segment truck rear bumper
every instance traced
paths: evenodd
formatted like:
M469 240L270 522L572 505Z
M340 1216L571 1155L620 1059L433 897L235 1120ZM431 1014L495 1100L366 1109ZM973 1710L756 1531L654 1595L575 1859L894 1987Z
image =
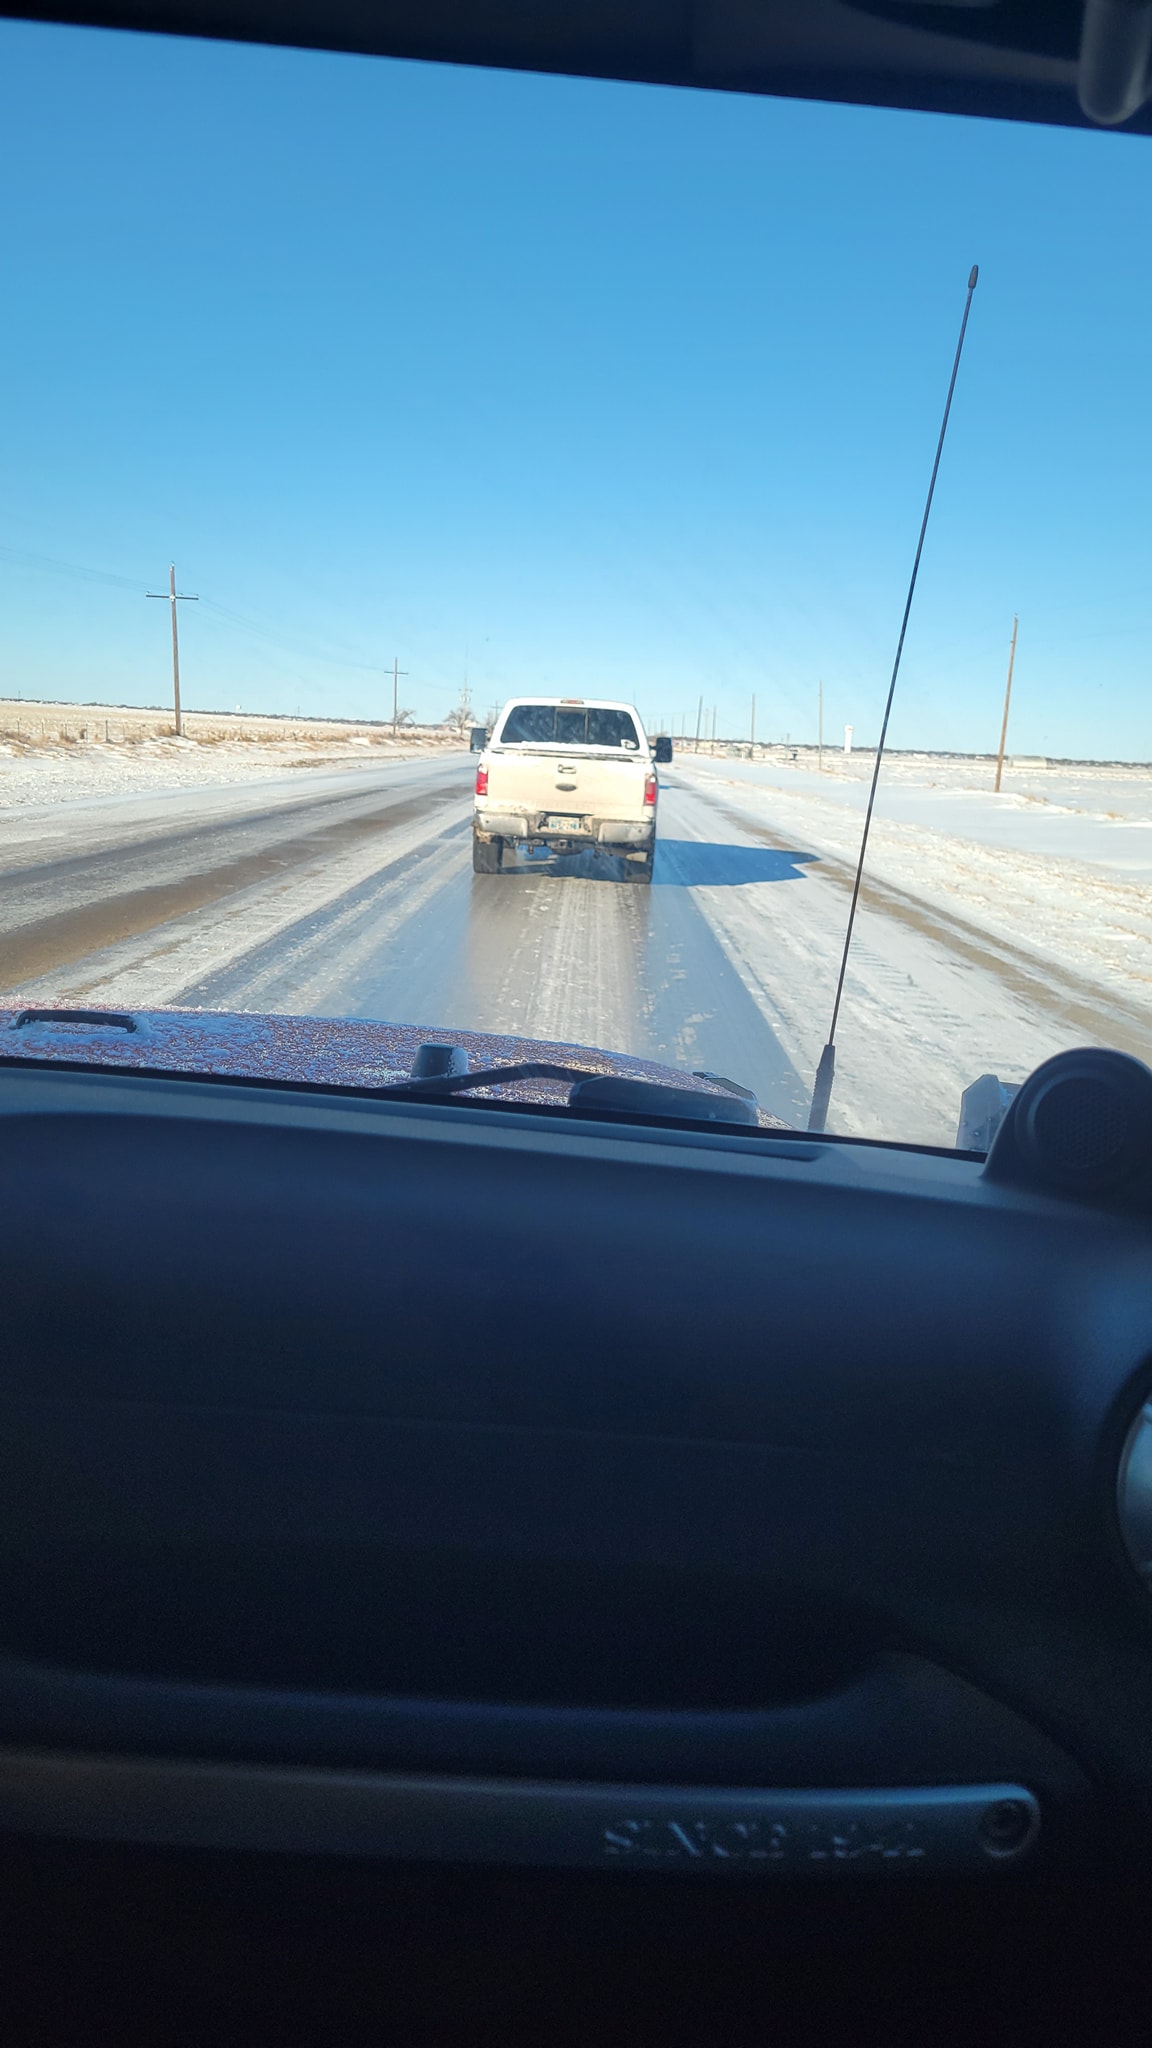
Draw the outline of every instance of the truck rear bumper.
M498 836L511 839L525 837L528 830L528 823L525 815L500 812L480 812L478 808L474 814L474 830L485 838Z
M654 835L654 819L648 819L641 822L629 821L605 821L600 823L597 830L597 838L601 844L634 847L647 846Z
M564 829L544 825L538 815L482 809L477 807L474 814L474 829L482 839L498 837L508 840L546 844L552 841L627 848L646 848L655 836L655 820L651 817L640 821L583 819Z

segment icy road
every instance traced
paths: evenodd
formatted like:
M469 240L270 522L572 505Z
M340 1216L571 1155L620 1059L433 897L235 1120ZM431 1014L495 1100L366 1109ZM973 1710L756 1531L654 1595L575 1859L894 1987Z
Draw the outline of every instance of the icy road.
M600 1045L746 1081L771 1112L801 1123L828 1017L850 886L849 859L832 841L775 820L772 791L747 792L690 760L663 772L655 880L650 890L624 884L609 859L524 860L499 877L473 877L470 860L471 760L442 755L366 769L316 770L257 783L88 800L9 811L0 818L0 999L123 1007L171 1005L353 1016L530 1035ZM942 906L939 893L879 878L866 890L841 1018L831 1129L952 1143L961 1088L984 1070L1015 1078L1068 1043L1107 1042L1148 1057L1150 1012L1141 1003L1030 950Z

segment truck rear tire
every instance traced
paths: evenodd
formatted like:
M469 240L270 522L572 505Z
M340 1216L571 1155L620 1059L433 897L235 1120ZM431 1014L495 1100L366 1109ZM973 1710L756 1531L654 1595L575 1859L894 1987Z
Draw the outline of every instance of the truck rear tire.
M473 872L486 874L499 873L502 867L503 851L503 840L498 837L483 841L474 832L472 854Z
M625 878L633 884L650 885L653 877L654 849L648 853L643 861L625 860Z

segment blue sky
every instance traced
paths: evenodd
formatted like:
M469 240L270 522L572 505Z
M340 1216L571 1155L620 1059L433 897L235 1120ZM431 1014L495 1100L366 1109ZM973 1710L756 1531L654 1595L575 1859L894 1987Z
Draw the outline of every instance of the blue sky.
M390 708L392 654L409 673L402 695L422 716L444 716L467 675L481 707L525 688L634 697L649 718L694 723L698 698L717 704L719 731L746 732L753 692L760 735L815 738L817 681L823 680L826 736L850 720L862 742L877 729L970 263L982 267L891 734L894 745L994 749L1013 613L1021 617L1010 746L1056 756L1152 759L1151 144L1139 138L0 23L0 240L5 312L0 328L0 693L161 703L169 686L167 616L143 592L164 587L169 560L203 603L182 610L182 671L188 705L370 716Z

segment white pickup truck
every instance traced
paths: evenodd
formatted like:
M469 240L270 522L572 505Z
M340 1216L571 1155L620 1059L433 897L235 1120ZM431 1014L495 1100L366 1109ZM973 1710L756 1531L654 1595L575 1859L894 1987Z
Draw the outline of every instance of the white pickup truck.
M534 697L512 699L501 711L476 773L473 842L473 871L486 874L500 873L506 846L546 846L563 853L597 845L623 857L626 878L642 884L652 881L658 788L655 764L671 759L671 740L661 737L651 746L636 707L617 701Z

